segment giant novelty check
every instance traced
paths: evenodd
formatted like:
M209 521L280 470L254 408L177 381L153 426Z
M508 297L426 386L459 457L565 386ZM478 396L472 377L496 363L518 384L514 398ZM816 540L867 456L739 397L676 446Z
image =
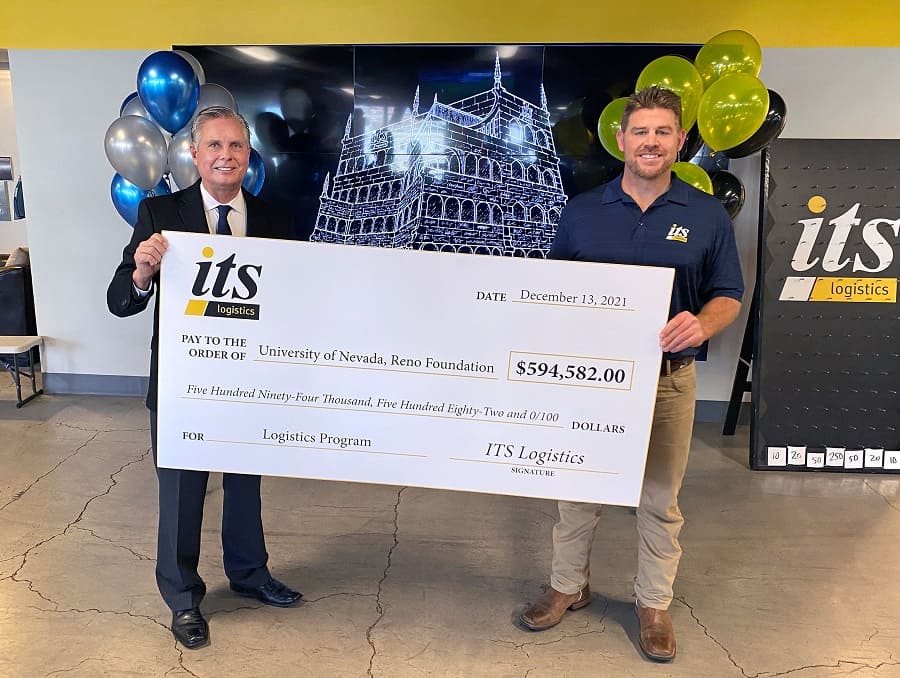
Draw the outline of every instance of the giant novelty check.
M158 462L167 467L427 487L635 506L640 495L660 364L658 334L667 317L673 272L667 269L413 251L167 232L169 248L164 258L160 296Z

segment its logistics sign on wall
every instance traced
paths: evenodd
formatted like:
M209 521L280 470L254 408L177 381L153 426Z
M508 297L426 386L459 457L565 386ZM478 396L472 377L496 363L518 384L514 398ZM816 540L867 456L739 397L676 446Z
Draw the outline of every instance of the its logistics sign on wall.
M759 345L753 382L756 414L752 446L753 468L788 470L817 470L900 473L900 309L897 299L900 264L900 140L778 140L771 149L771 192L765 237Z

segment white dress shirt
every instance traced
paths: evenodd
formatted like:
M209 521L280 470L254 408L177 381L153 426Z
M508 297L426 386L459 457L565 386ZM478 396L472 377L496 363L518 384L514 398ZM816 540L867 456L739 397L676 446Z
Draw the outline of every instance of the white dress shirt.
M201 182L200 189L208 225L211 234L216 234L218 215L217 207L222 204L227 204L232 208L226 216L233 236L242 237L246 236L247 226L246 205L242 190L238 192L236 196L230 202L221 203L211 196Z

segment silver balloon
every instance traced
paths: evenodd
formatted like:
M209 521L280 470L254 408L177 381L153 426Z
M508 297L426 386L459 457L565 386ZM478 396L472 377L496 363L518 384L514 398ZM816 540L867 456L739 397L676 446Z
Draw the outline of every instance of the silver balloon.
M167 146L165 138L155 123L145 118L135 115L126 115L114 121L107 130L104 145L107 158L117 173L142 190L150 190L158 184L166 168L167 158Z
M198 79L200 85L202 85L206 82L204 70L202 66L196 58L191 54L185 51L179 50L173 50L175 54L177 54L186 60L191 66Z
M152 119L149 113L141 102L139 97L134 97L123 107L121 116L134 115L148 119Z
M237 112L236 103L232 94L225 88L217 84L208 83L201 86L195 116L204 109L213 106L223 106L231 109Z
M168 152L168 165L170 176L180 189L186 188L197 181L199 174L193 161L190 151L190 128L186 127L175 135L169 145Z
M162 135L167 145L168 145L170 138L168 132L156 123L150 114L141 102L139 97L135 97L122 108L122 116L133 115L145 118L154 123Z

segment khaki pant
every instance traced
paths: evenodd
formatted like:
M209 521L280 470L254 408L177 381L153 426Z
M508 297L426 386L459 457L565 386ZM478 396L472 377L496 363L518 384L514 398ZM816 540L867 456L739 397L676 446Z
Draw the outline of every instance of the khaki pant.
M659 382L642 492L637 510L638 566L635 590L637 600L646 607L667 610L673 597L673 586L681 553L678 537L684 521L677 502L689 455L695 405L696 370L693 363L667 376L662 376ZM588 581L591 549L602 506L595 504L559 501L560 520L553 529L553 549L551 586L562 594L576 594Z

